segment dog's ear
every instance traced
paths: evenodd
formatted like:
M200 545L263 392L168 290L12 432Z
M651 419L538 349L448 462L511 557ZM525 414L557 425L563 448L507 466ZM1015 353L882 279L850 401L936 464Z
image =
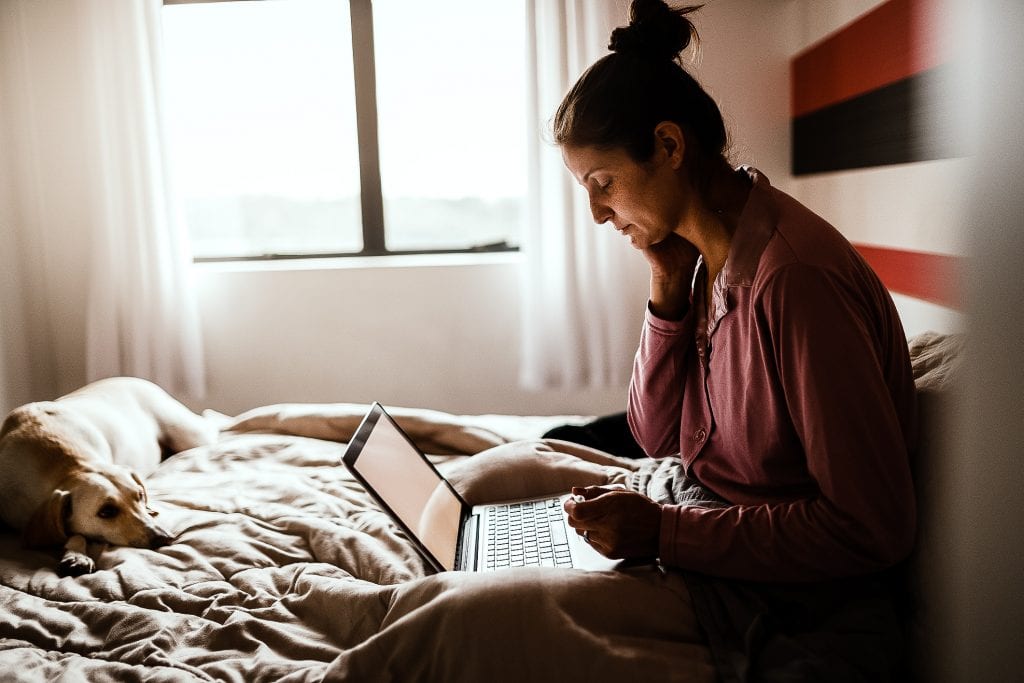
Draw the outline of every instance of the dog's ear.
M151 516L157 516L159 512L148 507L148 492L144 484L135 472L130 472L131 476L136 483L142 488L143 494L143 505Z
M23 542L26 547L33 548L62 545L69 539L66 530L66 521L70 517L72 498L70 492L58 489L54 491L50 498L39 506L29 521L23 533Z
M129 473L132 478L139 486L143 492L143 502L148 505L148 492L145 486L142 481L137 475L134 471Z

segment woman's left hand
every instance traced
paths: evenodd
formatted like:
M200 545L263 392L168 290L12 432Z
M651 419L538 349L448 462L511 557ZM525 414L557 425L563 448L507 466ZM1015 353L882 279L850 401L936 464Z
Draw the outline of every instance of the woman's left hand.
M631 491L593 486L589 487L572 487L573 496L583 496L586 500L577 502L570 498L564 504L570 524L580 535L585 535L591 545L604 555L614 559L652 559L658 556L661 518L661 506L645 496Z

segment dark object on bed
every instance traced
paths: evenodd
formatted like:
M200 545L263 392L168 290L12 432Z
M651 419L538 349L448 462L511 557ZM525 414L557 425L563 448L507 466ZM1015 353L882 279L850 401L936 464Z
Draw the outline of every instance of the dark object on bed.
M614 455L636 459L647 458L646 454L635 440L628 425L625 411L600 417L583 425L561 425L546 432L543 437L563 440L591 447Z
M801 584L763 584L710 577L690 572L684 572L699 622L709 641L719 678L724 683L815 681L838 683L911 681L906 640L897 606L898 576L896 572L825 582Z

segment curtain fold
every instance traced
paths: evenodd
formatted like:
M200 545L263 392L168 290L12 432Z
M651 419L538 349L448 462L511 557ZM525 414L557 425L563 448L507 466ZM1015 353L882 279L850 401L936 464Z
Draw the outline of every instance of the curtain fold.
M191 260L186 230L173 198L169 155L161 104L161 0L78 0L75 7L83 36L81 60L89 83L82 122L92 127L86 139L95 141L94 215L86 333L86 374L89 381L113 375L131 375L150 379L171 392L201 398L206 391L198 313L191 277Z
M187 235L173 205L160 105L160 0L0 0L0 235L3 239L4 291L0 299L7 404L52 398L102 376L127 374L151 379L173 392L198 399L204 395L204 375L197 304L193 292Z
M626 23L628 3L623 0L528 0L528 116L529 128L527 217L522 246L524 260L521 284L522 306L520 382L525 389L569 389L626 386L638 337L647 282L643 258L610 227L594 225L585 194L565 168L558 148L552 143L550 123L561 99L582 72L605 53L612 28Z

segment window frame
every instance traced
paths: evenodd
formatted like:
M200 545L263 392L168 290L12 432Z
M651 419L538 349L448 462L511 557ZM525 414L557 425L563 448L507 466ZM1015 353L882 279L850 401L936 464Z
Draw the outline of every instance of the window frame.
M350 13L356 117L357 144L359 163L362 248L358 251L325 253L278 253L193 257L194 263L262 261L379 256L505 252L519 252L519 247L504 240L461 248L447 248L396 250L387 248L380 165L372 0L336 0L340 2L348 2ZM163 0L163 5L202 4L245 1L256 2L276 0Z

